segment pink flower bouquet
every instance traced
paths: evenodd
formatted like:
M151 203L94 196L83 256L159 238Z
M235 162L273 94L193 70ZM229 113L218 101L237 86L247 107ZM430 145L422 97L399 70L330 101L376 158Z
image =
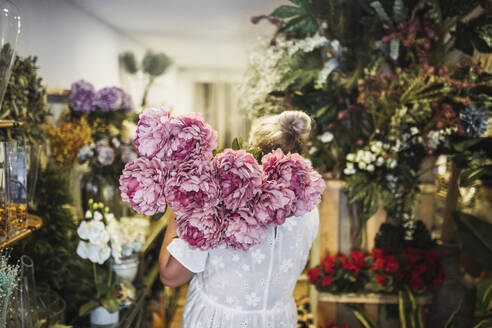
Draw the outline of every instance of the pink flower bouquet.
M223 245L231 249L245 251L263 240L269 227L275 227L284 223L289 215L301 216L309 212L319 203L324 187L324 181L299 154L285 154L279 149L263 157L262 166L258 164L252 155L242 150L228 149L212 158L213 151L217 144L217 133L197 114L173 116L164 108L149 108L144 111L140 118L134 143L141 157L127 164L120 178L120 188L123 200L127 202L139 213L150 215L164 211L168 203L177 215L176 223L178 235L192 247L204 250L211 249Z
M142 157L127 163L120 177L120 188L122 200L129 203L135 211L141 214L150 215L165 211L167 202L166 201L163 189L167 179L168 171L164 164L157 157L150 160L144 157Z

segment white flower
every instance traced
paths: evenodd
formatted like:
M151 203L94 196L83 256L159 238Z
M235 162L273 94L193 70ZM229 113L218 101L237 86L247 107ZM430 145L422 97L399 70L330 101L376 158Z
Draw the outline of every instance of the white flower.
M380 166L384 164L384 158L380 156L380 157L377 158L376 162L376 166Z
M106 216L106 221L109 223L110 222L115 218L113 213L107 213Z
M99 211L95 211L94 214L94 220L99 221L103 219L103 216Z
M92 214L90 210L87 210L85 214L85 218L88 219L92 218Z
M78 235L83 239L88 239L91 243L96 244L104 244L108 242L110 238L109 234L106 230L105 224L100 221L82 221L80 225L77 230Z
M311 147L309 150L309 154L312 155L314 155L318 150L318 148L316 147Z
M109 258L111 254L111 250L107 244L102 245L98 245L84 242L85 241L80 241L77 248L77 253L80 257L84 259L88 259L94 263L102 264Z
M324 133L317 137L317 139L324 143L328 143L332 141L334 137L332 133L328 131L324 132Z
M355 159L355 155L352 153L351 153L347 155L346 158L348 161L352 161L352 163Z
M363 170L365 170L367 166L365 162L360 162L359 164L359 168Z
M395 159L391 158L390 158L387 163L387 166L392 169L396 167L397 165L397 161Z
M367 166L367 171L372 172L373 172L375 168L374 165L370 164Z
M355 173L356 173L356 171L353 166L351 167L346 167L343 172L344 172L345 175L351 175Z

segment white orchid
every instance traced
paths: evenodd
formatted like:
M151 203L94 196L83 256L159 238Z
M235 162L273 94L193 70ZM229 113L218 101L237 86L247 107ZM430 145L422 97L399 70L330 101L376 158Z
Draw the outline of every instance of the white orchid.
M92 218L92 212L89 210L88 209L85 213L85 218L88 219Z
M106 230L106 226L103 222L91 220L92 221L82 221L80 225L77 230L77 232L81 239L88 240L94 244L104 244L108 242L110 238L109 234Z
M99 221L101 221L104 217L101 212L98 211L94 211L94 220Z
M102 245L98 245L81 241L80 240L76 251L79 256L84 259L87 259L94 263L101 264L101 265L107 260L108 260L111 254L111 250L107 244Z

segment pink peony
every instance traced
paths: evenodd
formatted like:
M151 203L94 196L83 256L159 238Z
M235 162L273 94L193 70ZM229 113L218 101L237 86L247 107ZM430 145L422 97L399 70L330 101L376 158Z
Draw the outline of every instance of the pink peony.
M167 179L168 171L164 164L157 158L149 159L142 157L127 163L120 177L120 188L122 200L129 203L135 211L141 214L150 215L157 213L164 212L166 208L166 199L163 191L163 187Z
M227 213L224 219L224 229L223 238L227 248L238 250L246 251L251 247L261 242L265 238L267 227L259 223L254 216L251 209L246 207L247 208L241 208L236 211Z
M215 207L209 208L196 208L191 212L177 217L176 222L178 235L184 240L193 248L198 248L204 250L215 248L221 243L222 231L222 218Z
M208 124L204 122L201 114L195 113L172 118L172 121L169 126L170 127L168 139L164 144L162 153L158 154L162 160L176 164L200 159L203 160L211 160L213 151L217 145L217 132L211 128Z
M242 150L235 151L231 149L226 149L223 153L217 154L213 161L217 169L218 178L223 198L224 203L227 209L234 211L241 207L245 206L257 193L262 182L262 174L261 167L256 161L252 155Z
M147 108L141 115L137 127L136 136L134 140L134 143L139 154L146 157L151 158L161 153L166 142L168 141L170 133L170 123L171 117L170 112L163 108ZM157 157L162 159L162 155Z
M291 208L291 204L295 197L294 192L273 181L266 181L261 185L261 190L258 194L255 203L254 212L257 219L263 224L274 227L283 224L287 216L290 215Z
M191 212L197 208L210 208L218 205L220 198L220 192L216 177L216 172L215 168L210 161L204 161L199 160L191 162L186 162L177 167L175 170L171 171L165 187L165 195L172 209L179 215L184 215L189 212Z
M321 175L311 168L306 160L296 153L285 155L280 148L262 157L263 170L267 181L276 181L284 187L293 191L295 195L295 199L292 203L292 213L296 216L301 216L311 211L321 200L321 195L325 188L325 184Z

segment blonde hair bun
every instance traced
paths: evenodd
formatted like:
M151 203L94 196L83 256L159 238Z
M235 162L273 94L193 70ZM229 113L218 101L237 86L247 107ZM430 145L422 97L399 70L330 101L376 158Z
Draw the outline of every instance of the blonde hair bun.
M277 115L271 116L263 117L254 122L250 135L250 145L261 148L264 152L268 152L280 146L285 153L290 152L302 152L305 139L307 139L311 129L311 119L306 113L299 111L286 111Z

